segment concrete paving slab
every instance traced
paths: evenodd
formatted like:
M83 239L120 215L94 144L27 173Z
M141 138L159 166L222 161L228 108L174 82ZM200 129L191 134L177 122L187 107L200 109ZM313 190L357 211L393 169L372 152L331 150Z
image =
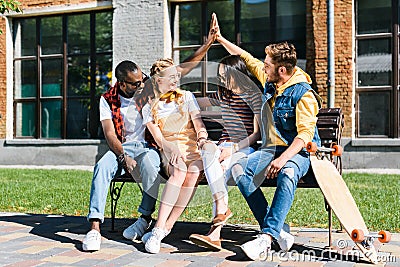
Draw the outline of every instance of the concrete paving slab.
M196 223L178 222L171 233L162 243L161 253L154 255L146 252L143 245L140 241L134 242L126 240L122 237L122 229L127 226L127 219L116 219L116 232L110 232L110 219L107 218L102 226L103 243L100 251L89 253L82 251L81 242L89 227L85 217L79 216L53 216L38 214L6 213L0 213L0 231L6 229L0 236L0 266L167 266L268 266L319 266L334 267L338 266L351 267L373 266L360 258L345 255L351 251L354 244L346 234L333 232L334 247L330 250L326 249L328 235L326 229L293 228L291 233L295 235L295 243L292 249L285 255L278 252L272 253L270 257L261 261L250 261L239 246L243 243L254 238L257 233L258 226L234 225L228 225L222 230L223 248L220 252L213 252L195 245L187 239L191 233L205 233L209 228L209 223ZM393 233L393 242L379 246L379 257L386 260L376 266L395 267L400 267L400 233Z

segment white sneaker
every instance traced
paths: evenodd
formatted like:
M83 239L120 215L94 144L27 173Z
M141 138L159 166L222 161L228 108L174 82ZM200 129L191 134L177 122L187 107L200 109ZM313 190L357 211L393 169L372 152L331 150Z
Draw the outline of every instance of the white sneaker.
M152 233L151 231L146 233L142 236L141 241L142 239L143 244L146 244L150 237L151 237ZM172 231L170 230L166 232L166 236L167 235Z
M93 229L89 231L84 238L82 243L82 247L83 251L96 251L100 250L101 240L101 234L96 230Z
M288 224L284 223L278 239L277 242L280 247L282 251L289 251L293 245L294 243L294 236L290 234L290 227Z
M247 242L240 246L241 248L250 259L254 260L263 259L265 260L269 251L271 250L271 238L269 235L265 234L258 234L256 239L255 239L251 241Z
M168 235L168 232L167 232L162 229L158 227L154 227L152 231L150 236L145 244L145 249L147 252L155 254L159 252L160 250L161 242L164 237Z
M144 218L140 217L139 217L136 222L131 225L123 231L123 237L129 240L133 240L141 238L148 228L150 227L151 223L152 222L148 223Z
M278 240L277 238L277 243L278 243L282 251L289 251L293 245L294 243L294 236L287 232L282 229L280 233Z

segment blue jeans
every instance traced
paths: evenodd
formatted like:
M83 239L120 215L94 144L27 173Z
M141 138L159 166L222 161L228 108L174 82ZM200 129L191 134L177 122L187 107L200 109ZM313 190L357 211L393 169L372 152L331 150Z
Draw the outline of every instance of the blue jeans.
M299 179L306 174L310 165L310 160L307 152L301 151L289 160L279 172L277 178L277 187L270 207L260 187L265 178L264 174L267 166L284 151L285 147L277 147L276 151L272 150L264 149L255 152L242 159L239 163L244 169L244 173L235 179L239 189L243 195L260 226L261 232L269 234L274 238L278 239L285 220L293 201L295 192Z
M160 168L160 158L157 150L145 147L147 146L140 142L127 142L122 145L125 152L137 162L137 165L134 170L134 176L138 175L142 178L143 194L141 203L138 209L138 211L144 215L150 215L154 212L160 183L160 179L158 175ZM115 175L122 174L125 172L122 166L118 162L117 157L112 151L108 151L96 164L94 168L94 172L91 186L89 214L88 213L87 219L99 219L103 224L104 220L104 213L109 186Z

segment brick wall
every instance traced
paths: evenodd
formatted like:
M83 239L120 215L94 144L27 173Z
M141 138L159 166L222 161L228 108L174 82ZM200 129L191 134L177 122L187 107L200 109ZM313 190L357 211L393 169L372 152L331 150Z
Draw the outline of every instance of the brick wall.
M166 0L144 0L140 1L122 0L114 2L113 41L113 61L114 67L121 61L126 59L134 61L142 68L144 72L148 73L152 64L159 58L164 57L164 25L163 10Z
M345 126L343 135L350 138L352 131L352 112L353 76L352 53L352 26L353 14L351 1L335 1L335 73L335 106L341 107L345 115ZM324 101L324 106L327 107L327 12L327 8L326 1L316 0L311 1L307 1L307 70L312 76L314 84L314 89L316 89Z
M0 139L4 139L6 135L6 56L5 58L6 52L6 39L4 34L5 32L5 20L2 16L2 18L0 18L0 28L3 32L3 33L0 37Z

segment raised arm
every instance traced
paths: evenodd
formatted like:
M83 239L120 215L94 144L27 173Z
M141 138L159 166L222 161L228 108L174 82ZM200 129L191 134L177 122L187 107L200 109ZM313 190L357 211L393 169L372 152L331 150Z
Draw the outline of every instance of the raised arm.
M216 39L216 34L217 30L216 28L217 24L216 20L215 22L216 17L211 19L209 32L206 40L203 45L199 48L191 55L187 58L179 65L177 67L178 72L181 72L183 76L184 75L185 75L198 65L198 64L204 57L209 49Z
M264 63L261 61L255 58L249 53L243 49L226 39L222 36L221 31L218 24L217 18L215 13L212 14L213 18L215 22L216 36L216 40L232 55L238 55L242 58L246 65L249 71L263 84L266 82L267 78L266 74L264 71Z
M232 55L240 55L246 51L223 37L220 30L218 23L217 17L215 13L213 13L212 16L212 21L214 21L216 32L216 40Z

